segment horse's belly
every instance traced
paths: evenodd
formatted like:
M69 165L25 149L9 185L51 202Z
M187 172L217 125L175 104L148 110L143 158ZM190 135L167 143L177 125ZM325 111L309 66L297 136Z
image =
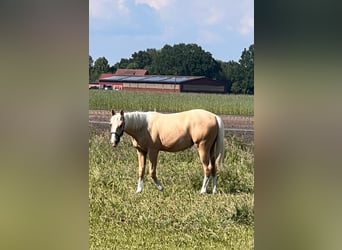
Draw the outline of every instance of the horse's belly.
M180 138L174 139L176 138L165 140L165 137L164 140L162 138L161 143L161 149L165 151L174 152L181 151L191 147L193 144L191 138Z

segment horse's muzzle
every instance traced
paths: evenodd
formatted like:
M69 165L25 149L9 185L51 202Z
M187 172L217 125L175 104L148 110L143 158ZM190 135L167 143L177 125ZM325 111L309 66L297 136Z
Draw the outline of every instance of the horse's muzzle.
M111 134L114 135L114 138L112 138L114 142L111 141L112 146L115 147L119 144L121 138L119 137L121 137L118 133L115 132Z
M111 142L111 144L113 147L117 147L119 143L119 141L113 141L115 142Z

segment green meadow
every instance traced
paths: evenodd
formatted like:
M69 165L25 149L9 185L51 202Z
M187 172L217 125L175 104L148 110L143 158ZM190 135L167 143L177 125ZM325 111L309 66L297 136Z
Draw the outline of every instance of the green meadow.
M151 111L153 110L163 112L178 112L195 108L201 108L219 114L250 115L254 115L254 96L243 95L213 94L181 93L168 93L146 92L120 91L89 90L89 110L103 109L106 110L117 109L115 110L123 109L128 110Z
M159 152L157 174L164 187L164 191L158 191L148 173L148 162L147 166L143 192L137 195L136 191L138 178L138 163L137 154L128 135L124 134L118 147L114 148L109 145L109 127L107 131L90 129L89 134L89 243L90 249L254 249L254 143L244 141L238 137L232 136L225 138L225 152L224 165L218 168L217 194L211 195L211 181L208 187L208 194L200 194L200 189L203 177L202 166L199 159L198 152L193 148L177 153ZM253 96L246 96L168 93L153 93L110 91L90 91L89 109L97 109L154 110L168 112L180 111L195 108L203 108L219 114L236 114L253 115Z
M132 148L130 139L125 135L117 148L112 148L109 144L109 135L100 133L90 133L89 146L89 205L90 249L239 249L254 249L254 166L253 145L247 145L235 137L230 137L225 140L226 149L224 166L218 169L218 194L214 195L210 194L211 188L210 182L208 193L204 195L199 193L203 175L197 151L192 149L176 153L160 152L157 173L165 189L161 192L157 190L147 172L143 192L139 194L135 193L138 175L138 166L136 150Z

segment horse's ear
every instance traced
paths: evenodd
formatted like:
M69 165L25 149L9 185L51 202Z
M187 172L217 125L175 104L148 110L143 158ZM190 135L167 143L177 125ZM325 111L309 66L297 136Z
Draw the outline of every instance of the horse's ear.
M112 112L112 116L116 115L115 114L115 111L114 110L110 111Z
M120 112L121 116L123 116L124 115L124 111L122 109Z

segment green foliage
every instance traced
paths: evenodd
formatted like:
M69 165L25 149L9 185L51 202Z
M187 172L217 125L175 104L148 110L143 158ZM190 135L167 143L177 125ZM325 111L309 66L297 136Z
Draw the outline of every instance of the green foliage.
M241 81L242 89L242 93L245 94L254 94L254 45L251 45L248 50L244 49L244 50L239 61L240 64L243 77Z
M105 57L102 57L98 58L93 64L93 60L91 56L89 56L89 82L94 82L99 79L98 78L101 73L106 73L110 71L111 70L112 72L115 68L109 66L108 61Z
M205 51L199 46L195 44L187 44L181 43L173 46L167 45L164 46L157 55L151 66L151 74L183 75L202 76L206 76L210 78L215 78L219 71L219 64L215 60L210 53Z
M89 83L94 82L93 75L93 62L94 64L93 59L89 54Z
M233 94L237 94L242 92L242 90L241 83L237 81L235 83L234 81L231 87L231 91Z
M109 110L113 109L138 110L145 111L154 110L162 112L178 112L196 108L201 108L219 114L254 115L254 100L253 96L243 95L228 95L208 94L186 93L167 93L145 92L115 91L89 91L89 109L98 109Z
M99 57L94 63L94 75L98 80L98 76L102 73L105 73L109 71L109 67L108 60L104 57Z
M128 68L128 66L130 62L130 60L128 59L122 58L119 63L118 62L115 66L118 68Z
M232 61L226 62L219 62L221 69L219 79L227 81L227 89L229 89L231 93L236 94L254 94L254 45L251 45L248 50L244 49L241 55L239 62Z
M141 69L145 68L147 66L152 64L153 58L152 54L146 51L140 51L137 53L135 52L132 56L132 58L138 69L140 68Z
M219 79L225 81L227 86L226 89L233 93L240 93L238 92L233 92L231 88L233 83L239 81L241 77L240 67L239 63L238 63L234 61L231 61L227 62L219 62L220 64L221 69Z
M90 249L213 249L254 249L254 207L253 200L254 184L252 176L254 172L253 166L254 162L253 145L247 145L234 137L230 137L225 140L225 165L218 169L218 194L214 195L208 194L202 196L199 192L203 174L197 151L192 149L176 153L161 152L158 160L157 174L165 188L163 192L157 190L149 176L145 177L144 190L140 195L135 193L137 183L138 165L136 151L132 148L129 136L124 135L118 147L114 148L110 147L108 134L91 132L89 142L89 233Z

